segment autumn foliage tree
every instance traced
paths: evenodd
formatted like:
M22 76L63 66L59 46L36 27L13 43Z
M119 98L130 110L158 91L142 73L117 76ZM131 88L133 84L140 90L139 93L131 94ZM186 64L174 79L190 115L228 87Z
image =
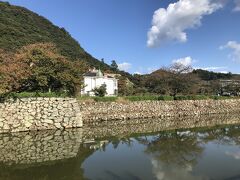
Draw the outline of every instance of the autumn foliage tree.
M26 46L17 51L13 56L7 60L5 60L7 65L6 66L13 69L8 74L4 75L5 79L12 77L12 76L16 70L16 77L15 76L5 83L10 84L15 88L9 89L8 87L8 91L20 90L21 91L40 91L44 92L49 91L67 91L71 94L79 93L82 85L82 74L86 71L87 67L82 61L78 60L71 61L65 57L61 55L55 45L50 43L38 43ZM16 84L11 80L14 78L16 78ZM15 62L15 67L13 64L8 62ZM0 72L4 72L3 67ZM22 76L18 76L19 72Z
M191 73L192 69L190 66L185 66L176 62L169 67L165 68L162 68L144 77L143 82L144 86L148 88L148 90L152 93L169 95L173 96L180 95L192 94L196 94L198 90L198 85L199 81L200 81L196 75Z
M14 91L17 91L21 86L24 81L29 77L30 73L27 69L28 69L28 66L15 58L13 53L10 53L3 50L0 50L0 93L6 93Z

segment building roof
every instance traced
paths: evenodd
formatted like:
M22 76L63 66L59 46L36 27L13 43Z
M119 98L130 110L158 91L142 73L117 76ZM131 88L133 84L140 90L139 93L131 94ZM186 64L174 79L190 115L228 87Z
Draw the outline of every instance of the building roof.
M83 76L88 77L103 77L111 79L117 79L112 75L114 74L105 74L104 76L100 69L99 70L93 69L94 70L90 70L84 74L83 75Z
M99 68L99 70L93 69L94 70L89 70L89 72L87 72L83 75L85 76L96 77L103 77L103 74Z
M83 74L85 75L83 76L88 76L93 77L97 76L97 73L95 72L88 72Z

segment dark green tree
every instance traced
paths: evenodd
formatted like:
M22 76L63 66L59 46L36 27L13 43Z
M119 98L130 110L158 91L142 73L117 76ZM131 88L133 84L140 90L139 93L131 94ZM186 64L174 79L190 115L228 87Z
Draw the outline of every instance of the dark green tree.
M115 60L112 60L111 65L110 65L112 69L117 70L118 70L118 66Z
M100 87L96 88L93 90L95 95L95 96L104 97L106 94L107 93L106 88L106 84L102 84Z

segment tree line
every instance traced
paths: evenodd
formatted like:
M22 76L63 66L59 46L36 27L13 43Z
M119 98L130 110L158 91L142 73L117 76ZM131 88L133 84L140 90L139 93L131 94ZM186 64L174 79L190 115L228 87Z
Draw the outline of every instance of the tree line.
M119 93L122 95L140 95L147 94L168 95L172 96L181 95L222 95L227 92L232 95L239 95L240 91L240 81L239 84L229 84L228 86L222 87L220 80L236 80L240 80L240 77L239 75L235 75L231 73L221 73L211 72L204 70L198 69L194 69L190 66L186 66L180 63L174 63L167 67L163 67L158 70L153 72L149 74L142 75L136 74L133 75L134 79L133 84L128 85L126 76L119 79Z

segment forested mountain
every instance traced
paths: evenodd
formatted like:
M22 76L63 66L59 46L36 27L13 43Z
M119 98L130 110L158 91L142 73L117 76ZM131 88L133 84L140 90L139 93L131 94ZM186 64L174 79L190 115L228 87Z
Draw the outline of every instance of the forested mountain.
M4 50L11 51L15 51L22 47L30 44L41 43L51 43L55 44L62 54L71 60L74 59L79 59L84 61L91 66L100 67L104 70L107 69L111 69L108 65L101 62L94 58L83 49L76 40L73 39L67 31L63 28L59 28L43 17L25 8L11 5L8 3L0 2L0 48Z

